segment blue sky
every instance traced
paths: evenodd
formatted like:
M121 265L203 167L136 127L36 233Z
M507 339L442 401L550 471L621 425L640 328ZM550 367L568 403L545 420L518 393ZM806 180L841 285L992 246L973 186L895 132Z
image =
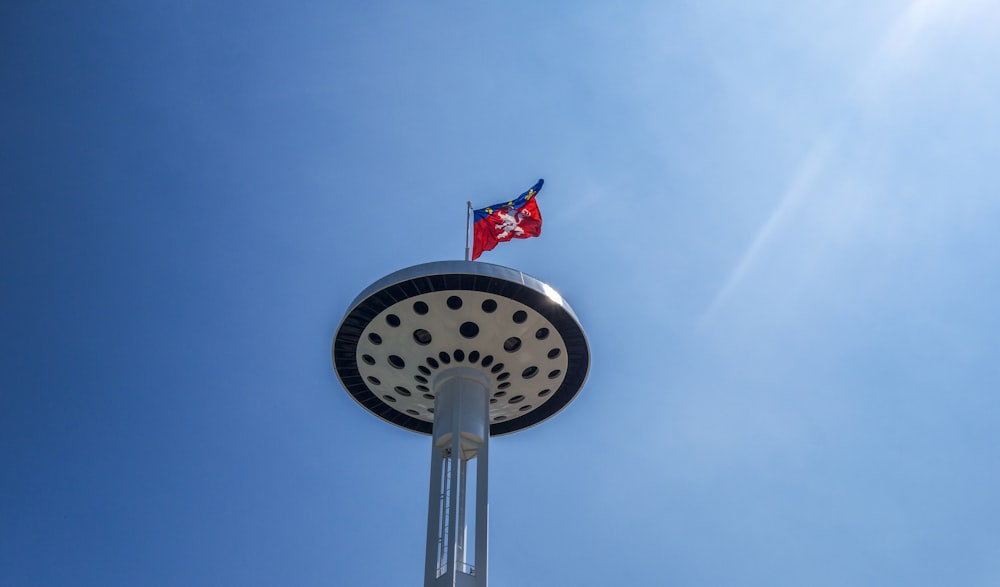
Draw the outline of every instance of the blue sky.
M481 207L514 197L542 177L543 236L500 246L480 260L520 269L555 286L574 307L591 340L590 380L576 401L552 421L491 444L491 583L494 587L617 584L707 586L1000 585L999 433L1000 259L999 7L988 0L687 2L114 2L89 2L7 2L0 9L0 351L0 585L418 585L422 574L429 440L372 418L341 389L330 363L330 340L351 299L378 277L412 264L464 256L465 200Z

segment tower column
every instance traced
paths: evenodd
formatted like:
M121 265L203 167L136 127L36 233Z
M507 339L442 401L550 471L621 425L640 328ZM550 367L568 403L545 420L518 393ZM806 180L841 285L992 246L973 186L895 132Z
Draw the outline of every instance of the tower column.
M590 353L584 330L569 305L551 286L513 269L481 262L442 261L405 268L385 276L363 290L350 305L337 330L331 351L336 375L352 398L365 410L393 425L432 437L425 558L425 587L486 587L488 559L488 482L489 438L514 433L548 420L567 406L581 390L589 371Z
M480 370L466 367L455 367L441 372L433 381L435 418L433 429L424 587L487 587L488 496L489 380Z

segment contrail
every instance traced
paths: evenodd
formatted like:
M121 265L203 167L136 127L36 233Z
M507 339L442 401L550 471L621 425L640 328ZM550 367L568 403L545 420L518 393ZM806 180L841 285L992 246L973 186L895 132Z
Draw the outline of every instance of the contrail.
M699 329L708 325L719 307L727 300L731 293L747 274L772 234L788 214L792 212L812 188L816 178L826 166L839 140L839 126L837 129L822 136L815 141L800 163L781 199L767 220L757 232L753 240L742 256L739 262L702 316L699 321Z
M914 0L890 25L849 88L849 101L855 102L854 115L862 113L890 84L902 61L913 56L916 49L925 46L928 34L936 27L970 19L977 8L985 4L979 0ZM796 169L781 199L743 254L733 270L698 321L698 330L708 326L721 306L725 303L752 268L770 238L790 213L794 211L813 187L815 180L829 164L840 143L848 122L857 116L849 115L833 125L813 143Z

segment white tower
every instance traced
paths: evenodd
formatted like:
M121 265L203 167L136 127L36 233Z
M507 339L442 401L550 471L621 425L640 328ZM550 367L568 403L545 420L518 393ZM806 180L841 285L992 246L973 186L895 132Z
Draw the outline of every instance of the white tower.
M553 288L518 271L481 262L449 261L418 265L390 274L364 290L352 303L336 333L332 350L334 368L343 385L359 405L388 422L432 437L424 587L487 587L488 477L489 438L518 431L544 421L565 407L582 388L591 362L586 337L573 311Z

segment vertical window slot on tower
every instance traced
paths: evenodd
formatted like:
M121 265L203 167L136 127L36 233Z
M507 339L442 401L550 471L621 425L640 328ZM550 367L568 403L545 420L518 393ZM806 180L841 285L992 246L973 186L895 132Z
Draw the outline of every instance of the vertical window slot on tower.
M442 461L440 485L440 505L439 510L440 514L438 528L437 569L436 576L440 577L448 572L448 553L450 549L449 533L450 519L450 498L452 490L451 483L451 470L452 466L451 449L446 447L442 451Z

